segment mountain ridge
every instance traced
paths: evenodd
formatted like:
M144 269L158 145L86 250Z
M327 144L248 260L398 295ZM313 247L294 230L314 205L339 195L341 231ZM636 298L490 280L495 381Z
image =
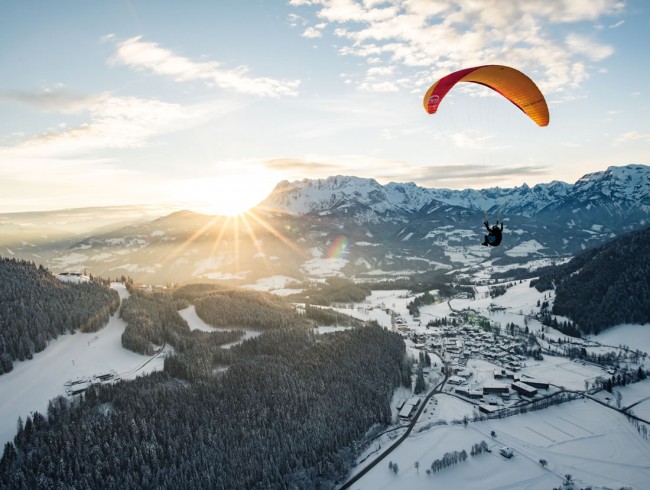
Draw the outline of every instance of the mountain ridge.
M512 188L491 187L493 188L456 190L421 187L412 182L380 184L374 179L368 179L352 176L335 176L322 179L304 179L292 182L281 181L267 198L260 203L259 207L302 215L327 212L344 204L367 206L380 215L390 212L417 212L434 201L466 208L475 211L488 212L515 213L530 217L550 206L558 208L568 199L574 198L581 202L591 199L596 191L606 197L612 197L646 205L650 208L650 166L634 164L617 167L612 165L603 171L586 174L573 184L555 180L550 182L529 187L526 183ZM629 198L637 195L636 199Z
M426 189L413 183L380 185L375 179L335 176L324 179L281 182L265 201L240 217L211 216L190 211L177 211L162 217L97 234L37 247L22 243L0 244L0 254L37 261L57 272L87 272L104 277L131 276L134 280L151 284L192 281L239 281L243 284L277 275L303 280L331 276L368 280L411 276L422 272L459 270L470 267L511 267L570 257L583 250L650 223L650 166L627 165L585 175L573 185L555 181L530 187L526 185L508 189L496 188L473 190ZM480 247L485 230L482 223L487 218L491 223L497 219L505 223L504 242L497 248Z

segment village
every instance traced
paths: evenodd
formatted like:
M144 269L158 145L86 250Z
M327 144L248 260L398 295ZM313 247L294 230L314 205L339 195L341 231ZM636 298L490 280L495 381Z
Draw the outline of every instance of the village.
M476 284L474 297L442 298L436 290L428 292L435 300L417 309L408 307L418 296L408 291L376 291L363 303L341 305L336 311L374 321L401 334L413 363L412 387L397 390L392 403L394 425L373 436L356 461L356 466L344 488L429 488L437 459L481 445L484 456L475 453L470 462L435 474L438 485L455 487L462 478L468 488L504 488L515 483L520 487L540 489L571 483L566 476L586 487L600 480L617 488L615 482L639 481L617 471L621 462L647 467L643 457L618 445L646 441L650 415L649 381L636 376L637 371L647 371L648 342L638 342L638 326L623 326L601 336L571 337L541 322L540 307L546 301L552 303L553 298L530 287L530 281L523 281L503 289L505 293L496 297L489 293L495 282ZM584 467L584 456L612 474L604 478L601 472ZM425 382L425 389L417 390L420 372ZM472 476L459 467L470 464Z
M512 407L562 391L560 387L551 385L548 380L540 380L520 372L532 358L524 353L532 352L526 336L502 335L489 332L480 327L466 323L437 326L428 323L425 333L415 333L408 328L404 319L400 316L395 320L398 329L412 345L412 348L426 353L437 360L432 365L440 370L440 374L447 374L446 384L441 390L476 406L479 412L490 415L501 408ZM417 406L412 399L410 404L406 402L400 409L399 415L401 419L409 419ZM438 379L431 368L424 367L423 371L432 380ZM539 356L540 347L535 344L534 355Z
M436 290L425 293L436 301L413 309L412 304L417 296L404 290L376 291L363 303L337 305L336 311L363 319L376 321L385 327L399 332L404 338L410 355L415 361L413 379L415 385L421 352L427 354L432 363L422 367L428 389L420 393L401 393L395 407L395 423L405 422L415 415L425 395L446 377L440 391L468 405L470 417L495 416L501 410L522 407L539 400L552 399L561 393L586 394L600 397L606 403L615 404L615 395L603 389L609 380L623 378L643 365L648 353L620 345L609 345L594 338L573 338L541 323L539 319L540 305L553 300L530 286L530 280L515 284L488 283L475 286L475 298L464 295L451 299L441 298ZM496 286L505 292L497 297L490 294ZM420 422L436 417L428 410L428 417L420 417Z

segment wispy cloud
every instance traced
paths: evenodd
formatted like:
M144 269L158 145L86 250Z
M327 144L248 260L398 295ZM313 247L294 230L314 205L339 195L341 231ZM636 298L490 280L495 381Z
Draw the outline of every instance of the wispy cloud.
M636 141L646 141L650 142L650 133L633 130L634 131L629 131L622 134L617 137L614 141L615 144L618 145Z
M195 80L202 81L211 87L216 87L242 93L266 97L295 96L300 84L300 80L282 80L266 77L254 77L249 75L249 67L241 66L231 69L224 68L218 61L195 61L160 46L156 43L142 40L141 35L116 43L116 51L110 62L114 64L123 64L136 70L147 71L163 76L170 77L179 82L183 82Z
M45 112L60 112L66 114L74 114L84 111L98 100L98 96L94 95L87 96L74 93L61 85L51 88L47 87L36 91L11 91L0 94L0 102L11 102L29 105Z
M119 97L106 93L91 97L79 98L53 93L45 97L40 92L32 95L26 93L13 98L49 111L57 109L65 116L74 106L75 118L85 118L87 122L70 127L63 123L52 129L10 145L0 146L0 180L3 184L0 205L7 209L31 209L74 206L81 202L91 202L96 205L118 202L141 202L160 200L162 176L145 174L134 166L126 165L116 157L115 151L149 146L158 136L197 124L212 110L205 107L185 107L175 104L132 97ZM42 203L39 196L49 196Z
M487 151L491 151L497 149L496 145L491 147L490 142L496 137L492 134L486 133L482 131L471 129L441 134L437 137L451 142L456 146L460 148Z
M593 61L600 61L612 55L614 51L611 46L599 44L584 36L577 34L570 34L566 40L568 46L573 53L581 54Z
M616 0L531 0L524 2L504 2L500 0L465 1L447 0L389 0L385 1L331 0L291 0L290 5L297 7L308 5L316 9L316 20L326 22L344 43L338 50L341 55L361 57L375 64L380 60L387 66L399 66L420 70L417 83L422 86L447 73L461 67L492 63L508 64L529 72L547 93L560 92L579 85L589 76L587 62L601 61L612 54L613 48L576 33L561 36L548 26L562 23L564 33L575 23L596 20L616 14L623 9L623 3ZM365 90L386 91L400 88L395 81L399 71L381 73L381 79L369 80L365 78L357 81L358 86Z
M88 122L75 127L49 131L32 137L18 145L11 147L0 147L0 154L8 153L37 156L73 156L101 149L118 148L131 148L145 145L150 138L195 124L208 111L207 107L186 107L156 100L131 97L120 97L105 93L100 95L69 101L64 96L65 104L56 105L52 101L62 99L53 94L51 100L47 99L46 106L53 109L57 106L61 112L66 113L72 107L79 113L88 113ZM33 98L25 93L19 98L26 101L35 101L40 105L44 100L41 94L35 94Z
M236 102L216 100L208 103L186 106L154 100L105 94L84 98L86 104L74 99L75 118L85 118L87 122L70 127L63 123L48 131L0 147L0 180L2 187L0 194L0 209L45 209L78 206L80 201L101 205L119 202L159 202L172 196L177 181L164 173L134 164L132 149L164 145L158 137L200 125L216 117L224 116L238 107ZM14 101L21 101L43 107L41 95L22 94ZM58 107L63 115L69 110L69 103L51 104L48 98L45 108Z
M442 166L436 166L420 167L415 181L433 186L448 185L453 187L464 186L466 185L483 187L486 185L512 180L521 181L526 179L526 177L536 177L548 175L549 171L545 167L536 165L506 166L466 165L446 165Z
M352 175L360 177L373 178L383 183L392 182L413 182L426 187L477 188L491 185L510 186L519 185L528 178L536 180L541 176L550 175L548 170L545 166L533 165L500 166L475 164L439 165L415 165L404 162L375 159L360 155L347 155L332 157L325 155L314 155L306 159L295 158L271 159L260 162L265 168L280 172L286 179L325 178L332 175Z
M336 164L290 158L277 158L275 159L270 159L262 162L263 166L268 169L284 172L291 172L308 174L312 174L316 172L335 173L341 171L341 166Z

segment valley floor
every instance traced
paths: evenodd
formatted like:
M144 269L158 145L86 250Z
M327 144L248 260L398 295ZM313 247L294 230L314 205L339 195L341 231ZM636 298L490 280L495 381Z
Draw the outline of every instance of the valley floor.
M429 402L410 436L380 463L354 484L353 489L453 488L478 489L548 489L559 486L567 473L581 486L596 488L647 488L650 480L650 441L637 426L615 408L631 408L632 413L650 422L650 380L615 388L613 393L599 392L592 395L596 400L580 399L542 410L500 419L472 422L479 403L457 397L449 384ZM121 336L126 324L115 314L106 327L95 333L61 336L31 360L15 363L13 371L0 377L0 445L14 438L18 416L24 419L35 410L46 414L49 399L66 393L65 382L113 371L121 378L128 379L163 368L163 356L145 357L126 350L121 345ZM364 302L338 311L360 318L377 320L384 327L401 331L407 344L407 351L416 360L421 350L436 351L430 356L435 365L427 375L430 389L443 378L439 368L452 357L431 347L432 340L443 331L437 327L426 327L428 321L449 317L455 312L469 308L476 314L503 328L510 323L526 326L538 336L545 335L545 348L558 339L571 340L562 334L542 325L531 316L543 295L524 282L513 285L503 296L489 298L487 286L476 286L476 299L456 299L422 307L419 320L409 315L407 305L414 298L405 291L376 291ZM565 357L544 355L544 361L523 360L520 373L551 383L548 393L564 389L582 391L610 373L594 364L571 361ZM649 351L647 326L624 325L603 333L594 340L613 347L622 344ZM490 383L500 362L478 355L469 358L463 368L472 373L463 387L471 389ZM434 461L448 452L465 450L469 453L472 445L486 440L492 452L479 455L430 475L426 472ZM375 438L364 451L353 474L368 465L390 445L405 429L389 429L385 434ZM191 307L181 312L192 328L209 329ZM408 389L396 392L394 405L395 427L405 424L397 421L397 404L413 395ZM497 449L508 445L515 452L511 460L500 456ZM585 343L587 350L610 350L592 343ZM113 284L123 298L128 294L122 284ZM498 403L515 404L522 402L514 393L509 401ZM399 469L396 473L388 468L389 462L397 463ZM460 421L465 415L470 420L466 427ZM321 332L333 331L337 328L321 328ZM545 468L539 460L548 462Z

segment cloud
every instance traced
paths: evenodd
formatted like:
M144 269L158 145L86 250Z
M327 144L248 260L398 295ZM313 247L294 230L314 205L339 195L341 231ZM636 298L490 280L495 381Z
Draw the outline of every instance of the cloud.
M50 112L61 112L67 114L75 114L83 111L90 105L97 101L98 96L85 96L74 93L59 85L54 88L44 88L36 92L18 91L11 91L0 94L0 102L11 102L29 105L43 111Z
M319 23L312 27L308 27L303 33L303 37L310 38L318 38L322 37L322 33L323 29L328 25L325 23Z
M109 151L139 148L151 146L157 137L199 125L216 115L225 115L239 106L235 103L218 101L192 106L183 106L151 99L117 96L106 93L90 97L74 99L75 117L87 117L86 122L69 128L64 122L55 128L10 145L0 146L0 192L8 200L10 196L18 202L25 186L29 186L31 196L52 194L54 188L57 194L69 192L77 195L97 193L97 188L106 189L109 195L111 186L128 188L127 183L143 179L132 177L138 173L113 156L109 157ZM19 99L42 106L43 98L37 93L33 97L24 93ZM59 107L63 114L70 108L68 103L54 104L48 99L44 105L48 108ZM141 189L137 193L144 197L145 191L154 196L154 191ZM154 187L151 176L147 176L147 181ZM99 196L92 202L103 200ZM57 98L66 101L65 97Z
M313 27L308 27L303 33L303 37L310 38L318 38L322 37L322 32L319 30Z
M395 92L399 91L399 85L390 81L376 82L366 80L358 84L358 89L371 92Z
M630 142L639 141L650 141L650 133L633 130L633 131L626 132L620 135L614 140L614 144L618 145L625 144Z
M613 53L612 47L574 33L560 37L559 32L565 32L578 22L589 22L619 13L624 5L616 0L531 0L524 2L505 2L501 0L464 1L448 0L388 0L384 1L334 0L297 0L289 3L293 6L309 5L316 8L316 17L331 25L334 34L344 42L339 48L339 55L360 57L374 63L379 59L390 65L419 70L419 84L422 86L449 72L462 67L491 63L500 63L518 67L530 74L547 93L562 92L579 86L589 75L585 61L601 61ZM387 73L382 81L362 79L356 82L361 89L379 91L400 88ZM550 29L549 24L563 24L563 29Z
M598 44L583 36L576 34L569 34L567 37L566 42L569 48L572 52L584 55L592 61L600 61L612 55L614 49L610 46Z
M200 124L216 113L225 113L230 106L217 103L187 107L151 99L117 96L107 93L89 97L71 97L54 94L25 93L13 98L49 111L57 109L63 114L69 114L73 106L76 119L83 117L87 122L69 127L63 122L55 128L10 145L0 146L0 205L13 208L31 208L37 206L45 209L75 205L81 202L91 202L96 205L119 201L144 202L150 199L160 199L160 174L143 174L134 166L129 166L115 156L114 150L123 150L150 146L156 137Z
M362 155L338 155L334 157L326 155L313 155L304 159L296 158L268 159L260 162L262 166L271 171L276 171L286 180L309 178L325 178L332 175L350 175L375 179L383 183L394 182L414 182L425 187L480 188L490 185L519 185L528 179L538 180L539 176L546 176L550 173L546 167L537 165L498 166L474 164L438 165L417 165L399 161L376 159Z
M341 166L335 164L304 160L293 158L277 158L264 161L261 163L265 168L285 172L294 172L300 174L304 173L307 174L317 172L336 173L341 171Z
M152 42L143 41L141 36L136 36L121 42L116 43L116 52L110 60L111 64L123 64L136 70L153 72L158 75L170 77L178 82L195 81L202 81L211 87L216 87L237 92L259 96L273 97L286 96L296 96L300 80L279 80L267 77L253 77L248 75L249 69L243 65L233 69L224 69L218 61L204 61L198 62L177 54Z
M482 186L489 183L515 179L520 180L529 177L535 177L548 175L549 171L544 167L535 165L527 165L508 167L463 164L465 165L450 165L421 167L416 176L416 181L433 185L447 184L456 185L460 184L463 185L468 184Z
M88 112L89 122L68 129L65 125L63 130L46 132L33 137L14 147L0 147L0 154L7 153L45 157L50 156L73 156L101 149L142 147L152 137L196 124L207 111L208 107L185 107L175 104L149 99L142 99L134 97L119 97L107 93L96 96L77 100L74 105L76 112ZM64 114L69 106L65 104L59 108ZM41 100L38 94L34 99Z
M474 129L469 129L448 133L442 133L436 137L440 140L451 141L454 145L460 148L466 149L486 151L492 151L497 149L497 146L491 147L488 143L496 137L492 134L487 134L481 131Z

